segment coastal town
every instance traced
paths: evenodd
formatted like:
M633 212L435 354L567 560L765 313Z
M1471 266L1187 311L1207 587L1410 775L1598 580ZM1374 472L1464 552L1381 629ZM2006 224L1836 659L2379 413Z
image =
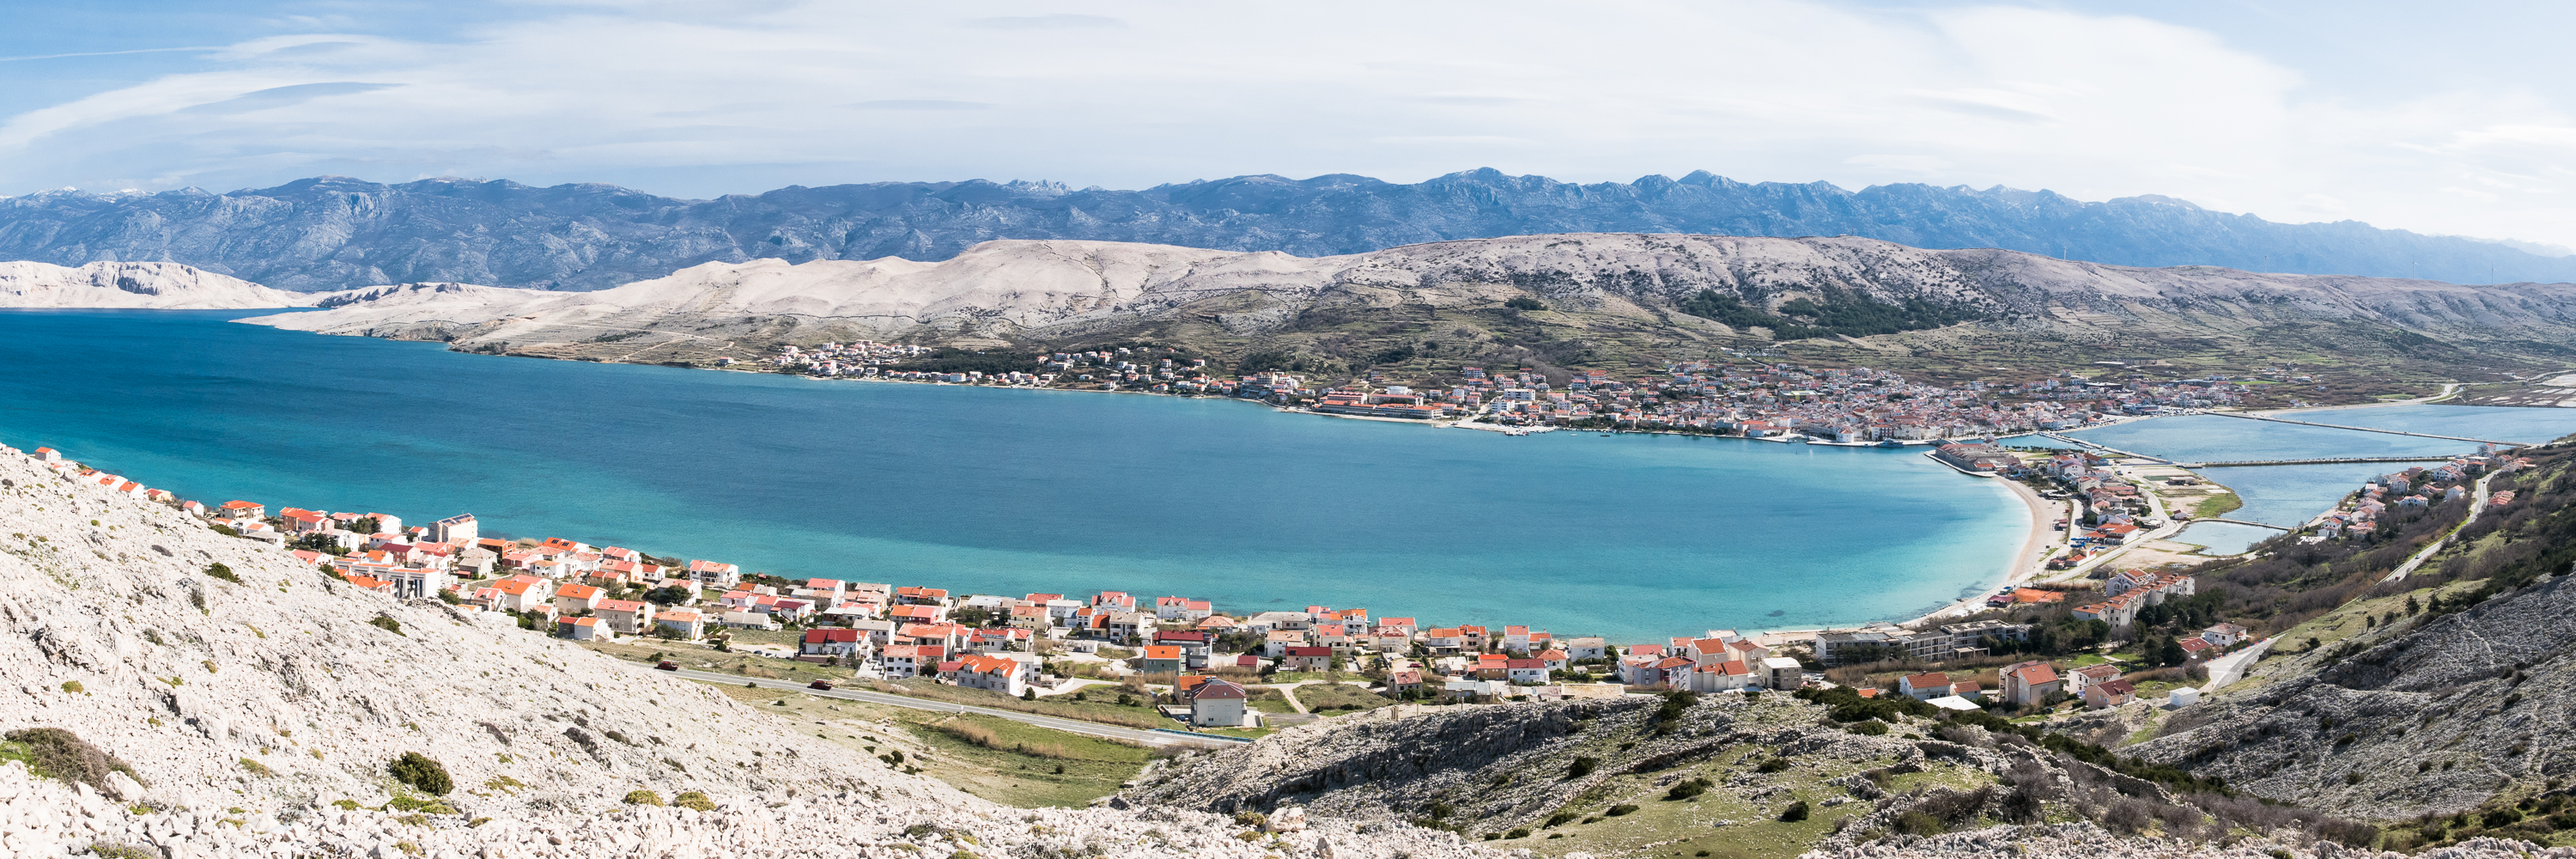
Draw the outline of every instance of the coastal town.
M1942 443L1930 455L1962 472L2039 486L2071 515L2041 529L2066 535L2064 549L2035 576L2017 577L1990 596L1905 624L1781 632L1708 631L1631 643L1516 625L1470 625L1313 603L1296 610L1228 611L1201 598L1106 591L1002 595L955 592L939 583L857 582L831 578L783 579L714 559L686 559L571 539L489 537L470 513L413 525L393 513L315 510L243 499L208 505L87 467L44 446L27 454L65 479L180 508L222 534L276 545L364 592L399 600L435 600L472 619L590 644L757 654L826 672L814 685L915 683L989 695L994 703L1080 696L1102 685L1151 705L1172 731L1245 735L1317 717L1293 693L1302 684L1348 685L1383 705L1499 702L1671 692L1742 694L1838 685L1924 700L1937 707L2028 714L2063 707L2113 708L2145 699L2127 674L2209 664L2269 643L2222 619L2150 642L2133 635L2130 655L2105 657L2145 615L2162 619L2196 596L2194 578L2176 566L2114 567L2123 547L2169 528L2153 482L2101 452L2020 450L1982 443ZM2429 468L2409 468L2372 481L2347 508L2319 517L2314 539L2333 539L2335 523L2365 530L2374 511L2461 498L2476 479L2516 468L2516 460L2487 451ZM2159 706L2190 706L2199 690L2167 683ZM2092 630L2071 644L2054 627Z
M2120 362L2100 362L2091 377L2072 369L2016 385L1971 381L1955 387L1927 384L1866 367L1821 369L1783 363L1690 361L1669 363L1659 374L1621 378L1606 370L1459 366L1442 382L1419 385L1389 384L1379 372L1320 388L1300 374L1271 371L1219 376L1204 359L1187 357L1177 350L1136 347L1050 353L1012 369L903 370L934 351L921 346L859 342L785 347L759 365L769 370L815 377L1241 398L1323 415L1444 422L1483 427L1559 427L1716 434L1833 444L1929 444L1945 439L2076 429L2120 418L2230 406L2241 403L2251 384L2298 384L2309 380L2285 370L2264 370L2261 379L2234 379L2214 374L2194 379L2152 379Z

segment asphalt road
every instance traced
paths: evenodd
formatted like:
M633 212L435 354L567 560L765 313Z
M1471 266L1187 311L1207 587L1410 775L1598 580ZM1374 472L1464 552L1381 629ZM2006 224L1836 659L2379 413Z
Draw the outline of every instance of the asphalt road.
M1223 748L1241 744L1235 741L1137 729L1079 720L915 698L863 689L814 690L803 683L685 669L670 672L684 678L735 685L749 683L760 687L817 696L936 712L967 713L1002 718L1059 731L1158 746L1184 746L1206 748Z

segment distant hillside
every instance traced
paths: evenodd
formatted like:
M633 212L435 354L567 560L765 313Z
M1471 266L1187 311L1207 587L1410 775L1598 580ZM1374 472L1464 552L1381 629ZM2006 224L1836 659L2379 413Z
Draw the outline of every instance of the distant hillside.
M287 292L174 263L130 263L100 262L74 267L23 261L0 262L0 307L202 309L239 309L308 306L316 300L312 295Z
M1706 173L1584 185L1483 169L1407 185L1342 174L1295 180L1263 175L1119 191L1036 182L910 182L785 189L704 201L680 200L594 183L537 188L506 181L427 180L392 186L330 176L220 195L189 189L149 195L48 192L0 201L0 257L75 265L98 261L174 261L288 290L322 291L410 282L456 282L562 290L600 290L709 262L903 258L936 261L993 239L1081 239L1318 256L1359 253L1424 242L1549 233L1629 232L1791 237L1853 235L1927 248L2002 248L2123 266L2213 265L2256 271L2420 278L2468 283L2576 281L2576 257L2546 257L2501 243L2378 229L2362 223L2279 224L2150 195L2087 203L2049 192L1901 184L1849 191L1827 184L1740 183Z
M2425 281L2249 273L2208 267L2142 269L2073 262L2002 250L1924 250L1863 238L1786 239L1589 233L1463 240L1323 258L1088 241L994 241L937 264L905 260L712 263L610 290L575 294L434 283L326 295L323 310L254 320L291 329L449 342L460 350L642 363L692 363L769 355L779 345L870 339L1031 350L1142 342L1171 345L1235 368L1256 364L1329 374L1375 368L1398 378L1432 380L1463 362L1661 369L1661 362L1795 341L1801 355L1907 369L2055 370L2103 359L2193 360L2237 372L2247 363L2293 360L2321 375L2342 369L2378 388L2575 356L2576 335L2576 285L2463 286Z

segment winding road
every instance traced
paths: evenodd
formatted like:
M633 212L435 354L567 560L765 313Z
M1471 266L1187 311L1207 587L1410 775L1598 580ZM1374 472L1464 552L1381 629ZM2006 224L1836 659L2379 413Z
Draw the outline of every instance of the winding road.
M2405 579L2423 563L2448 546L2457 534L2478 518L2488 506L2490 482L2495 475L2489 472L2478 480L2472 493L2469 513L2459 525L2444 534L2442 538L2427 546L2392 571L2385 581L2396 581Z

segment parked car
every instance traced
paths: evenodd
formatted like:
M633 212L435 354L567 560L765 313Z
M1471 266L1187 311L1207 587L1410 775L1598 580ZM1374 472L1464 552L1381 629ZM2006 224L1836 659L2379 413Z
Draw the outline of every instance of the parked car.
M809 688L828 691L835 688L831 680L816 680L809 684Z

